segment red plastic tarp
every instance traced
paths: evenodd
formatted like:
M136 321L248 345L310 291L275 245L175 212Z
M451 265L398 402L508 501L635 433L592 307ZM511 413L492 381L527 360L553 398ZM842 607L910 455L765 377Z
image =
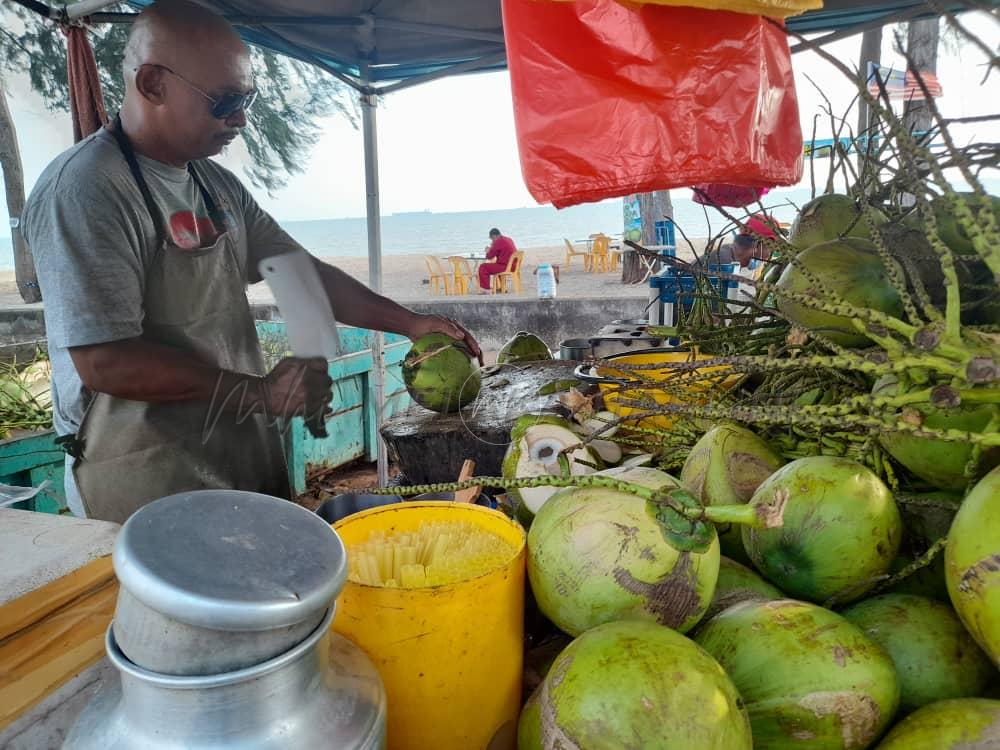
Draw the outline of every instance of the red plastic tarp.
M803 174L802 138L788 43L780 23L761 17L721 11L650 5L625 5L609 0L579 0L570 3L529 0L503 0L504 24L522 171L529 190L536 200L559 207L623 195L708 183L766 187L796 184Z

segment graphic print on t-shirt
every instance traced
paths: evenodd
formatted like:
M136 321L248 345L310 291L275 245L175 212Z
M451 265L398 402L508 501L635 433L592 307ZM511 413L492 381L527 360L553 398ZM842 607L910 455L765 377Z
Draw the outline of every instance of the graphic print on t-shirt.
M179 248L188 249L196 249L211 246L219 236L213 223L209 217L197 217L191 210L174 212L170 217L169 222L172 242Z

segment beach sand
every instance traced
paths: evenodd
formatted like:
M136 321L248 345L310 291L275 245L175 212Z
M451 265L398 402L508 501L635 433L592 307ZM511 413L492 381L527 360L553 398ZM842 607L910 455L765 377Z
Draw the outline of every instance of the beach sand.
M648 284L625 285L621 280L621 268L614 272L589 273L584 270L582 257L572 257L571 265L566 267L565 246L525 248L525 260L521 275L523 293L513 296L528 299L537 297L534 270L542 261L560 265L560 281L556 296L570 298L648 296ZM427 280L428 274L424 255L390 255L382 258L382 294L402 303L433 300ZM323 258L363 283L368 283L368 257ZM16 307L23 304L16 286L13 271L1 271L0 276L0 307ZM250 286L248 294L253 303L265 303L273 301L268 286L263 283ZM474 291L468 298L488 303L493 297L487 295L475 295ZM679 252L679 256L690 259L691 253ZM445 269L450 271L450 263L442 259ZM453 300L457 298L438 295L439 298Z

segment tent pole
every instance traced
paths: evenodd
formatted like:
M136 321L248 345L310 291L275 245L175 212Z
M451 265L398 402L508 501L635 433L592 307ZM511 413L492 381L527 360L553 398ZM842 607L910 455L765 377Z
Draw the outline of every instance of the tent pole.
M369 286L375 293L381 293L382 283L379 184L377 145L377 121L376 117L377 95L363 92L360 97L364 146L369 272ZM378 485L385 488L388 481L388 464L385 444L380 434L385 406L383 354L384 335L379 331L373 331L372 344L374 407L375 418L374 431L374 443L376 448Z

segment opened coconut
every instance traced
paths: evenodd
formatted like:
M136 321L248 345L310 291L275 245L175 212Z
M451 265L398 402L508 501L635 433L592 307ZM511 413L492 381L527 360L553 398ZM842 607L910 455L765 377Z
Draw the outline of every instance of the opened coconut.
M990 750L1000 747L1000 701L980 698L966 698L941 701L925 706L899 722L877 746L875 750Z
M995 674L995 669L989 659L965 630L950 606L924 597L901 594L887 594L862 601L842 611L841 615L857 626L888 652L895 665L900 689L900 711L906 714L929 703L950 698L974 697L981 694Z
M965 489L969 482L965 472L973 454L973 445L963 440L946 440L887 430L879 434L879 442L891 456L913 474L939 489L959 491ZM933 430L956 430L964 432L982 432L989 426L997 408L992 404L960 405L953 408L939 408L926 404L914 404L907 407L907 419L920 419L920 426ZM995 446L982 449L977 465L973 469L973 477L979 476L1000 463L1000 447ZM877 380L871 393L876 396L893 397L899 393L898 379L891 374ZM901 412L898 420L905 418Z
M952 524L945 549L945 567L948 592L955 610L967 629L996 665L1000 667L1000 501L1000 468L996 468L979 481L964 500Z
M752 750L750 728L739 695L720 665L692 641L667 628L652 623L636 622L615 622L593 628L574 640L556 660L549 674L525 707L518 732L519 750L586 750L638 748L664 750Z
M742 529L744 547L757 569L782 590L795 597L822 603L837 594L846 601L860 597L877 583L877 577L887 572L899 549L902 533L901 517L890 491L874 473L861 464L840 457L819 456L797 459L780 469L764 481L751 500L751 505L772 503L780 493L788 496L781 528L759 529L747 526Z
M693 447L682 469L680 476L681 483L695 494L706 505L722 505L748 502L761 483L784 463L783 459L755 434L747 429L734 424L721 424L707 431ZM717 527L722 554L739 561L750 561L743 548L740 528L731 525Z
M546 476L563 476L565 469L571 475L577 476L592 473L598 469L597 458L589 449L581 445L581 438L572 428L569 422L555 415L524 415L515 422L511 432L511 440L502 464L502 476L507 479ZM519 520L526 526L530 525L535 515L548 499L560 489L553 487L536 487L509 490L508 495L514 503Z
M721 664L744 700L750 720L755 750L862 750L874 742L891 721L898 704L899 691L893 662L885 650L844 618L819 606L787 599L775 601L748 601L729 607L699 627L694 640Z
M875 208L876 227L872 227L855 200L849 196L838 194L826 194L815 198L804 205L794 220L789 235L789 241L797 249L804 250L814 245L831 241L844 237L853 237L870 240L874 229L887 221L885 215Z
M846 303L862 309L869 309L897 317L902 315L902 306L898 293L889 279L887 270L873 245L864 239L848 238L811 246L796 255L793 260L784 270L777 284L776 296L778 309L792 322L804 329L820 333L841 346L856 347L868 345L870 340L856 328L849 317L815 309L788 299L779 292L794 293L830 303Z
M768 583L750 568L723 556L720 560L720 567L714 596L704 617L705 621L728 607L741 602L751 600L773 600L786 598L780 590Z
M545 343L535 334L525 331L519 331L503 345L498 354L496 360L497 364L512 364L522 362L544 361L552 359L551 352Z
M481 384L480 371L463 344L443 334L433 333L419 338L408 352L402 365L403 380L408 392L415 402L428 409L442 413L456 412L475 399L479 392Z
M624 619L649 620L685 632L702 617L714 593L719 566L719 545L712 524L706 524L707 543L702 551L684 550L671 543L660 520L642 497L610 489L578 487L561 490L546 501L535 516L528 535L528 572L532 590L541 611L561 630L575 636L599 624ZM646 467L620 467L601 474L653 489L678 486L677 480L664 472Z

